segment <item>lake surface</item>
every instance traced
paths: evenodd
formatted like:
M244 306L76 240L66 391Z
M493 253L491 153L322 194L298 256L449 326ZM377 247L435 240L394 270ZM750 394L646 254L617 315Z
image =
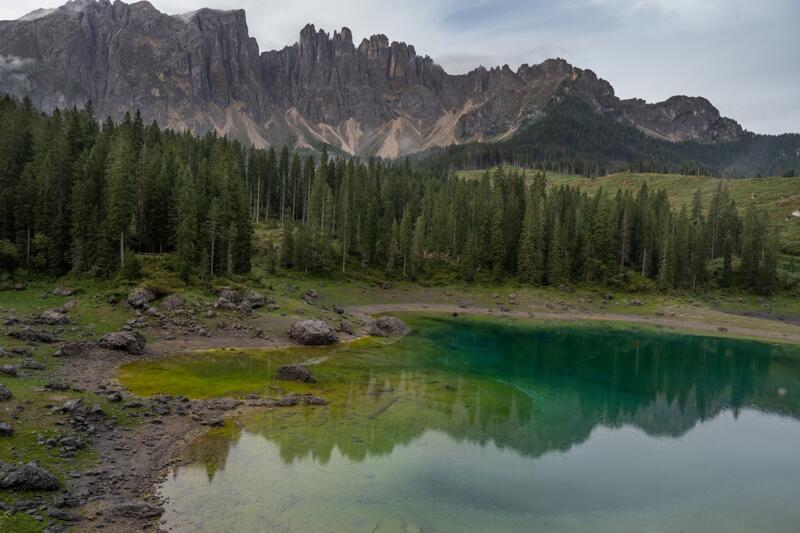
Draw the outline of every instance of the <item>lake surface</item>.
M798 531L800 520L800 350L787 346L601 327L543 326L487 319L453 319L413 317L414 335L395 342L363 341L335 349L213 353L127 365L120 379L135 392L184 394L191 397L257 393L275 398L289 392L312 392L328 399L331 405L255 412L194 442L186 449L186 465L178 467L160 489L169 500L164 518L172 531L355 531ZM320 382L315 385L287 384L269 380L278 364L305 361Z

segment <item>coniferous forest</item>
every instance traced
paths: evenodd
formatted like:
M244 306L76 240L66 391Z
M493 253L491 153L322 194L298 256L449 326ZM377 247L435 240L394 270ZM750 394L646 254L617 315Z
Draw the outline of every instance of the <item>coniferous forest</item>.
M384 161L293 152L288 148L258 150L213 134L195 136L144 124L136 112L117 124L109 120L98 124L91 107L40 114L30 101L0 98L0 272L9 278L19 271L54 276L70 273L102 277L137 274L140 254L169 254L171 267L187 281L247 273L254 262L254 228L264 223L280 227L280 237L269 242L257 260L289 270L318 273L369 270L397 279L416 279L440 270L454 273L466 280L500 281L514 277L530 285L593 284L626 287L645 281L672 288L736 287L763 293L778 289L779 233L754 205L736 206L723 182L705 205L698 191L690 205L672 206L665 192L643 186L638 192L602 190L593 196L576 188L548 186L546 173L496 169L475 180L460 178L436 166Z

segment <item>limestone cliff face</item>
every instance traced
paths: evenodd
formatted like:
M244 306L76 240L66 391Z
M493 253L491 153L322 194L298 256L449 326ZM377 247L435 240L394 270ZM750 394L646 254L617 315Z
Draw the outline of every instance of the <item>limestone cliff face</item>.
M43 111L93 101L99 116L121 117L124 112L138 107L146 120L155 120L168 127L204 132L214 130L263 146L293 142L302 147L318 147L326 143L352 154L396 157L433 147L469 142L490 142L509 138L523 126L544 116L550 107L575 96L586 102L594 111L633 126L654 137L671 141L726 142L740 139L744 131L736 122L725 118L705 99L677 96L657 104L617 99L612 86L588 70L577 69L559 58L513 71L507 66L489 69L481 67L465 75L449 75L429 57L418 55L414 47L377 34L356 45L348 28L329 34L310 25L301 31L298 43L278 51L259 52L257 42L250 37L244 11L203 10L180 16L164 15L147 2L128 4L106 0L73 0L56 10L39 10L19 20L0 22L0 92L30 96Z

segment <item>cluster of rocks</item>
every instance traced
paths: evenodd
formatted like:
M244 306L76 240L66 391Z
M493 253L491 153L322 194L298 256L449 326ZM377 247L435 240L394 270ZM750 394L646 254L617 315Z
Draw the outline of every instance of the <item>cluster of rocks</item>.
M338 342L339 338L337 331L325 321L314 319L302 320L293 323L288 332L289 337L300 344L308 346L316 346L329 345ZM369 325L368 332L369 336L384 337L398 337L410 334L411 330L403 321L395 317L384 316L375 320ZM350 335L355 335L355 331L348 321L343 319L340 323L339 330Z
M161 301L160 306L162 312L171 313L177 312L182 309L186 306L186 302L184 298L177 294L173 294L168 296Z
M262 294L254 291L244 292L227 287L218 290L217 294L218 298L214 304L214 308L229 311L241 311L246 313L269 305L271 306L275 304L273 300L265 298Z
M59 342L59 338L56 334L46 331L36 329L26 326L26 327L8 332L8 336L21 341L34 344L53 344Z
M86 446L86 442L79 436L67 434L46 438L41 437L38 441L38 445L59 450L62 457L74 457L75 453Z
M160 312L154 315L157 321L157 326L173 335L180 333L187 335L207 336L210 334L208 330L198 318L198 314L202 313L202 308L198 306L191 304L182 297L178 295L170 295L162 301L160 308Z
M62 406L55 406L52 408L54 412L66 414L69 418L69 423L72 428L89 434L93 434L101 423L114 424L107 419L107 416L99 404L94 404L87 406L81 398L65 401Z
M328 405L328 401L318 396L308 393L302 394L292 394L282 398L277 399L273 398L261 398L257 395L250 395L247 399L247 405L253 407L278 408L284 408L293 407L301 405L314 406L321 406Z
M227 287L217 290L217 300L207 305L187 302L181 295L173 294L163 299L157 309L150 304L156 296L150 289L137 288L128 295L126 304L134 309L136 314L126 325L130 329L140 329L148 326L148 319L154 319L157 327L167 332L166 339L173 339L177 334L190 335L211 336L210 332L200 319L201 316L207 319L214 319L220 311L238 313L241 318L247 317L256 309L265 307L272 312L278 308L274 301L255 291L243 291ZM217 322L219 329L229 329L256 337L264 338L263 330L249 328L237 320L229 327L225 319Z
M28 357L32 357L34 355L30 349L22 347L15 347L9 350L4 347L0 346L0 357L6 358L10 358L18 356Z

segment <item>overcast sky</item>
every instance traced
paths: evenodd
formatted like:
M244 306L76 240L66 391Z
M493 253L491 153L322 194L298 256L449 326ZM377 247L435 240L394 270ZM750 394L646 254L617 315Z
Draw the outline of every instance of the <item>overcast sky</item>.
M150 0L158 9L174 15L205 7L247 10L250 33L256 37L262 50L278 48L295 42L300 28L309 21L329 31L346 26L352 30L356 41L377 32L414 45L418 53L430 55L451 73L463 73L479 65L490 66L507 64L515 69L520 63L536 63L550 57L563 57L576 66L591 69L611 83L621 98L640 97L652 102L677 94L708 97L721 111L753 131L764 133L800 132L800 0L334 0ZM16 18L37 7L56 7L65 0L32 0L28 2L0 0L0 20Z

